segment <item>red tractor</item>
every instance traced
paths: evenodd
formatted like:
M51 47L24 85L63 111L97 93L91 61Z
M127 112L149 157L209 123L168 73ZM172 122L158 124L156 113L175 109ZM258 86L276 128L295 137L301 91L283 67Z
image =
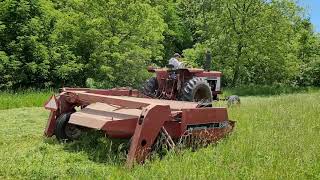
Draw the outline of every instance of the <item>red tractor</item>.
M213 100L217 100L217 95L221 93L221 79L222 73L218 71L212 71L201 69L189 68L179 69L175 69L168 67L170 68L148 68L148 71L156 74L156 76L151 78L147 80L143 88L143 93L147 96L154 98L172 100L191 101L200 102L198 101L209 102Z

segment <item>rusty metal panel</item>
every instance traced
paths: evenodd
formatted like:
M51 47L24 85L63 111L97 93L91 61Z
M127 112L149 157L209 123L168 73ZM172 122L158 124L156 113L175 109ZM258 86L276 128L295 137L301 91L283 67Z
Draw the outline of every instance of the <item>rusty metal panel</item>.
M45 103L44 108L48 110L56 111L58 110L58 106L57 99L55 95L52 95L49 100Z
M91 93L77 92L68 91L68 95L70 96L70 101L79 101L82 103L87 103L89 104L97 102L104 103L111 105L129 108L136 109L140 109L147 106L152 104L165 105L169 105L172 110L178 110L190 108L196 108L198 104L194 102L177 101L167 100L154 99L146 98L142 98L123 96L110 96Z
M141 110L139 109L133 109L121 108L114 106L109 105L104 103L94 103L87 106L87 107L81 110L81 112L87 113L90 114L100 114L103 116L109 116L114 118L115 119L126 119L140 116L141 112Z
M189 125L195 125L211 123L216 123L214 122L221 123L227 121L228 119L227 109L223 107L215 107L213 108L202 108L186 109L182 110L182 118L181 125L182 131L185 131L188 124Z
M141 110L135 109L136 110L128 109L124 109L120 110L113 106L107 105L109 104L99 103L94 103L86 107L77 112L73 113L70 117L69 123L96 129L102 129L105 124L109 121L127 120L131 119L135 119L139 117L139 115L136 115L141 113Z
M73 113L70 117L69 123L85 127L97 129L101 129L107 121L109 121L112 119L106 119L106 118L102 116L92 115L80 112L75 112L77 113Z
M125 100L140 103L147 103L148 105L151 104L165 105L169 105L172 110L176 110L178 111L182 109L192 108L196 108L198 104L198 103L193 102L181 101L163 100L157 99L139 98L133 97L121 96L108 96L108 97L117 99L121 100Z
M140 109L129 109L124 108L120 109L114 110L114 112L119 113L125 114L133 116L138 116L136 117L140 116L142 110Z
M45 128L44 134L45 136L50 137L54 135L54 133L56 122L56 113L57 115L56 111L51 110L47 123L47 124Z
M190 124L197 124L213 122L222 122L226 120L228 120L227 109L223 107L215 107L213 108L201 108L187 109L183 109L182 112L182 118L185 123Z
M163 125L165 121L169 121L171 112L170 111L170 107L167 105L149 105L148 107L144 108L136 126L127 158L126 164L129 168L136 162L140 163L144 161L148 156L151 150L151 148Z
M120 120L110 121L106 122L106 123L102 129L108 136L108 137L115 138L131 138L134 133L138 119L139 118L135 118L131 119L125 120Z
M109 96L91 93L77 92L73 92L71 91L67 93L70 97L69 100L72 101L80 102L81 103L85 103L89 104L98 102L107 104L112 105L129 108L134 108L138 109L142 107L148 106L149 104L145 102L136 102L132 100L122 99L121 100L121 96Z
M96 103L93 103L87 106L85 106L87 107L81 110L84 111L86 109L103 110L106 111L113 111L117 109L119 107L109 105L104 103L99 103L100 102Z
M123 96L139 96L139 91L135 89L127 88L122 88L104 89L100 89L82 88L72 88L64 87L66 88L62 88L61 91L66 92L66 91L73 92L82 92L98 94L102 95L106 95Z

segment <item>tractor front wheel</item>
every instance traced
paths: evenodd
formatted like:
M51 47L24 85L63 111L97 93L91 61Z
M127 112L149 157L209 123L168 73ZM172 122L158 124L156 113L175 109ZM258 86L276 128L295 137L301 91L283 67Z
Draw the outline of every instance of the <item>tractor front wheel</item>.
M78 138L81 134L81 130L78 126L68 123L70 116L73 113L63 113L57 118L55 132L56 138L61 141L62 140L74 140Z
M205 80L207 79L199 77L195 77L186 82L182 90L182 94L181 99L184 101L189 101L200 102L198 101L212 102L212 94L211 89L209 83Z

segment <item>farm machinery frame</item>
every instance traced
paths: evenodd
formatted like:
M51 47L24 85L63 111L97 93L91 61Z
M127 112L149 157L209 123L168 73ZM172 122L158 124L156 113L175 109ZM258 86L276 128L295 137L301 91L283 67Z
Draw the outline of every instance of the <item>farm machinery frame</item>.
M45 130L45 134L48 138L54 135L59 139L76 139L84 128L94 129L102 131L109 137L114 138L132 139L126 161L127 166L130 167L135 163L142 163L150 154L157 138L161 134L165 134L165 139L164 143L173 148L180 139L187 135L195 139L201 140L207 143L215 142L224 137L234 129L235 122L228 119L227 109L223 107L209 107L200 103L146 98L137 90L125 89L119 89L101 90L81 88L63 88L59 95L51 97L45 105L46 109L50 110L50 113Z

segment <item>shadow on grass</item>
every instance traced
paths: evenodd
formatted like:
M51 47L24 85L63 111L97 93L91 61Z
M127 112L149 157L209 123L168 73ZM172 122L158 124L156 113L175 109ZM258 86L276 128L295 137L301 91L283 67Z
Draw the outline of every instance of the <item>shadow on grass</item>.
M224 96L229 96L235 94L235 95L244 96L267 96L276 95L287 94L300 93L313 92L319 90L319 88L311 87L297 87L281 85L267 86L256 86L248 85L250 86L245 86L233 88L226 88L224 91Z
M87 131L89 132L84 132L80 139L70 142L59 142L52 138L45 140L45 143L52 144L59 144L59 143L63 144L63 150L70 152L84 152L91 161L99 163L118 165L121 165L125 163L128 146L128 140L118 139L110 139L106 137L102 132L96 131Z
M83 133L79 140L71 142L67 142L63 143L64 147L64 150L71 152L85 152L89 159L94 162L107 164L118 165L124 165L126 161L128 152L130 147L128 139L111 139L105 136L103 132L97 131L89 131L84 133ZM157 159L162 159L168 152L162 147L159 149L153 150L150 155L152 155L147 159L151 161Z
M121 139L112 139L105 137L104 133L99 131L95 131L91 130L93 131L84 132L80 138L80 139L70 142L60 142L55 139L55 137L51 138L45 138L44 143L52 145L61 144L63 145L63 150L73 153L82 152L80 153L85 153L89 160L98 163L120 166L124 165L127 157L127 153L129 148L129 140ZM145 161L149 163L156 160L160 160L166 157L170 158L171 157L176 155L181 156L188 152L195 152L203 148L214 147L221 143L229 141L229 134L226 137L214 143L206 143L199 141L195 141L191 144L184 142L177 142L175 150L170 150L164 143L161 139L156 140L157 142L153 148L149 158Z

